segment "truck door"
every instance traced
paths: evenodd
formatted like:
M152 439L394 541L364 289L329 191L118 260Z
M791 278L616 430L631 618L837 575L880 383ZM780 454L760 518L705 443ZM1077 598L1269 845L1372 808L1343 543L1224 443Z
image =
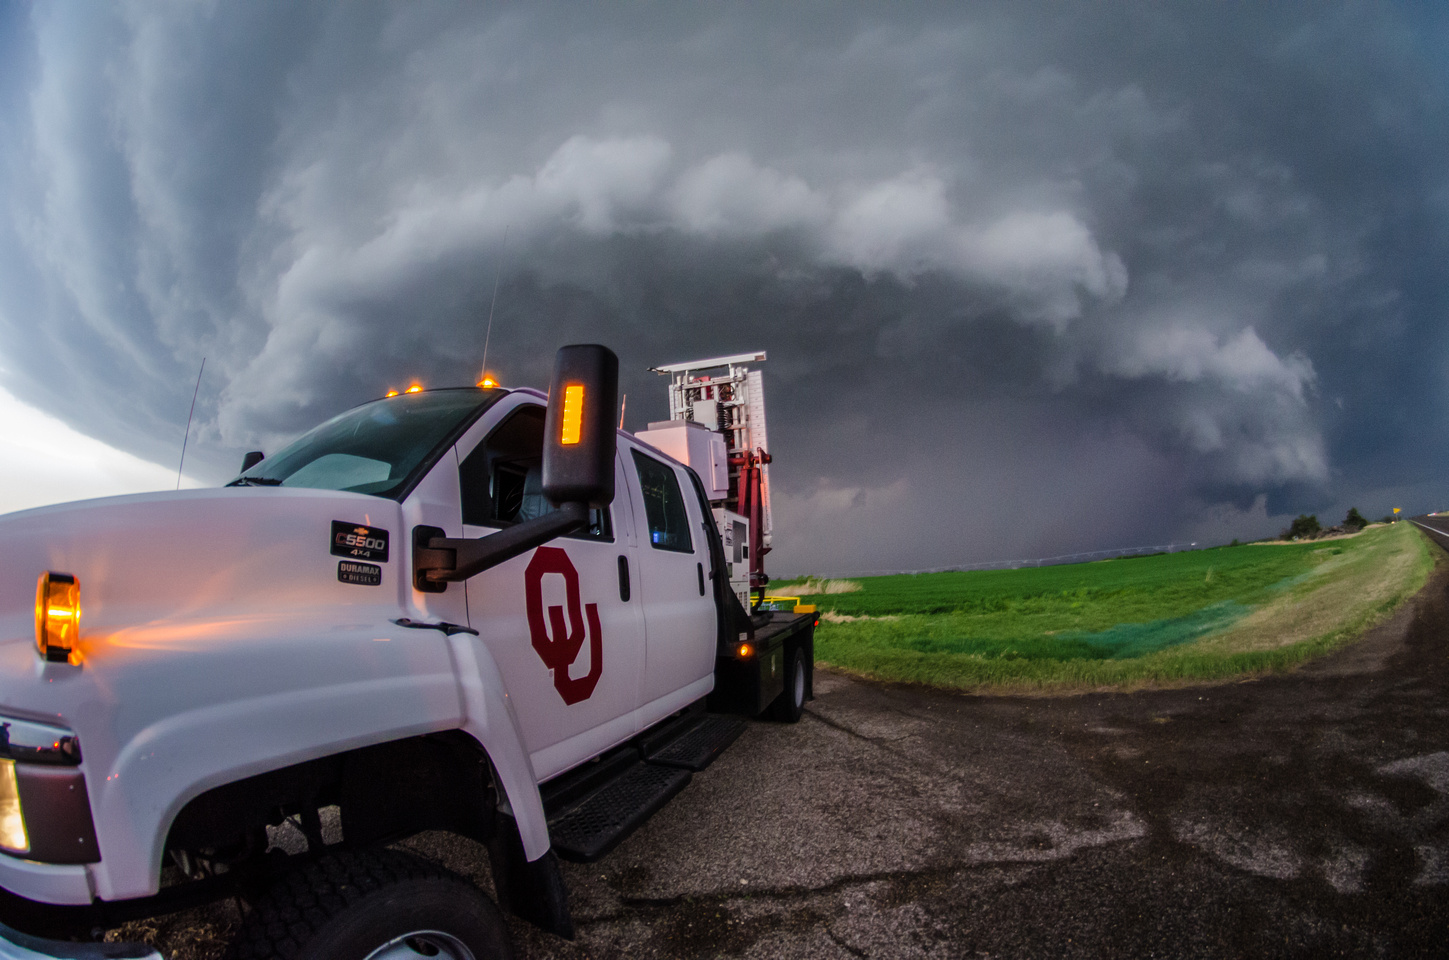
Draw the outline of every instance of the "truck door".
M716 611L710 583L710 557L702 525L704 521L694 495L685 496L690 478L680 475L684 469L630 446L629 455L630 494L642 538L637 551L645 616L646 648L643 697L645 725L709 692L712 687L717 637Z
M538 780L544 780L635 734L644 654L644 625L631 562L633 521L629 499L617 496L611 508L592 511L590 528L559 539L467 580L469 623L499 665ZM542 493L541 470L545 407L529 402L504 411L470 452L460 445L460 476L464 537L477 537L552 510ZM616 456L616 486L623 490L622 467Z

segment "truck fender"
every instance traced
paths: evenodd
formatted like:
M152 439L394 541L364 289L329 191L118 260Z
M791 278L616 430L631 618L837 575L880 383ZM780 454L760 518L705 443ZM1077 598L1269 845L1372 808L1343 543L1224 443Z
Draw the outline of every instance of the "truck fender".
M481 744L489 757L510 814L514 819L526 859L533 862L546 855L551 846L547 822L533 767L500 672L490 653L477 637L467 633L458 633L449 638L456 669L463 712L462 729Z
M376 743L450 729L461 719L456 684L451 675L439 671L419 683L383 679L340 684L321 690L288 691L187 711L146 726L105 763L94 765L95 756L87 757L85 768L102 854L101 862L89 866L95 881L95 895L108 901L148 896L157 891L165 841L172 823L185 805L205 791L243 778ZM368 716L370 729L358 729L353 719ZM165 803L155 803L157 796L171 798ZM82 726L104 729L99 723Z

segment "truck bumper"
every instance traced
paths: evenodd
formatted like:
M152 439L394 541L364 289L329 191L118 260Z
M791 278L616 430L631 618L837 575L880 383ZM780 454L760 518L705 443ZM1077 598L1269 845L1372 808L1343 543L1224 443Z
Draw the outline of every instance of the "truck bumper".
M22 933L0 923L0 960L101 960L165 960L154 948L138 943L83 943L49 940Z
M0 852L0 888L36 902L59 905L87 905L94 900L94 892L91 877L85 865L39 863Z

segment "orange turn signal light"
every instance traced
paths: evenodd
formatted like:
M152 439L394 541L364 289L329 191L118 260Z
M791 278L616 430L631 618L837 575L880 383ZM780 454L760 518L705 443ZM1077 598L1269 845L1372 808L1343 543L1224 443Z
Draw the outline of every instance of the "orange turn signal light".
M581 428L584 405L584 385L580 383L565 384L560 443L566 445L579 444L581 435Z
M67 662L75 652L80 616L80 590L78 580L72 575L47 571L39 576L36 601L36 636L38 651L45 660L52 662Z
M752 645L748 643L741 643L738 647L738 655L740 659L747 659L753 656L754 652L754 649Z

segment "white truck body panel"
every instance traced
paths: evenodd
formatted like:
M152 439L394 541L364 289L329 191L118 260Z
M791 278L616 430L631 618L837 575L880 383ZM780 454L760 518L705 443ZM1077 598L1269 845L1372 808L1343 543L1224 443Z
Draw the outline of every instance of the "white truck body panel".
M456 678L462 701L462 718L458 726L486 749L519 829L526 856L532 861L546 854L550 846L545 814L522 731L505 678L486 650L479 650L471 634L455 634L450 638ZM398 572L405 581L411 577L410 535L415 526L426 525L443 529L448 536L461 536L459 461L456 447L446 453L402 504L403 519ZM429 622L469 623L467 593L463 584L452 584L443 593L421 593L405 584L412 608L420 612L407 616ZM499 411L492 409L481 419L483 424L497 423ZM407 630L411 633L443 636L431 630Z
M629 449L645 449L620 431L617 445L611 543L567 536L550 545L566 554L578 578L580 602L596 608L602 630L600 671L595 685L585 698L566 704L551 669L531 642L524 586L532 554L516 557L467 581L469 621L502 673L537 782L545 781L607 750L709 692L713 684L715 611L712 597L699 597L695 564L703 560L708 575L708 553L700 536L694 554L667 554L663 568L641 534L645 511ZM464 460L495 428L525 404L542 405L543 396L520 390L490 410L457 444L458 460ZM566 629L577 625L591 640L590 624L570 625L564 577L551 574L540 578L544 609L558 608ZM570 679L587 678L592 668L592 642L585 642L565 668ZM659 574L687 584L682 603L649 580ZM618 560L627 561L631 599L621 600ZM491 527L464 525L463 536L478 537L495 531ZM679 464L671 463L682 491L690 491L689 480Z
M567 555L578 577L579 599L584 605L593 604L599 613L601 661L596 685L585 698L568 705L554 682L554 669L544 662L531 640L525 593L526 572L535 554L531 551L471 578L465 585L470 625L479 631L478 639L501 671L537 781L545 780L638 733L636 718L644 660L644 622L641 604L620 599L617 557L633 557L634 517L627 499L616 496L613 506L613 543L566 537L549 544ZM589 624L568 624L568 599L563 575L551 574L541 578L543 608L557 607L565 616L566 627L580 629L586 637L576 658L563 668L574 678L587 677L592 667ZM527 403L539 407L541 399L526 395L501 401L457 443L458 460L465 459L496 426ZM462 536L473 538L496 532L496 528L465 524ZM616 486L623 490L623 465L616 455Z
M349 492L258 486L144 494L47 507L0 517L0 714L62 725L77 732L101 860L82 866L39 864L0 853L0 887L36 901L71 904L137 898L157 893L167 833L181 808L205 791L243 778L351 749L432 732L462 729L486 749L530 861L545 855L551 843L537 784L584 762L711 692L718 616L708 578L713 574L701 513L686 467L619 432L612 542L563 537L436 594L412 588L412 530L421 525L441 528L447 537L483 536L492 530L462 524L460 463L512 410L546 400L536 391L515 391L489 408L401 502ZM590 695L565 703L556 674L531 641L525 582L535 558L562 556L576 573L578 598L591 617L578 655L563 668L573 682L602 666ZM80 664L46 662L35 647L34 590L44 571L73 574L81 592ZM633 450L666 464L679 486L694 541L689 553L654 548L635 460ZM344 583L333 547L333 522L386 530L390 549L376 584ZM570 634L568 578L554 571L537 577L551 644L561 621ZM479 636L400 626L398 619L472 626ZM620 598L619 557L628 563L631 599Z
M697 420L693 421L680 420L651 423L649 429L636 434L637 438L694 470L704 485L707 500L714 501L725 499L729 491L729 453L723 434Z
M637 555L646 629L646 667L642 699L650 704L713 674L716 645L716 607L709 585L712 565L703 526L706 521L684 467L666 457L661 460L674 469L687 511L692 550L686 553L656 548L644 538ZM633 463L633 450L660 462L659 453L629 438L620 438L620 455L629 465L625 472L630 480L626 491L616 491L616 498L626 494L632 500L636 516L646 517L647 511Z
M83 733L82 762L102 859L88 868L96 896L113 900L155 893L166 830L183 804L213 786L307 759L401 736L458 727L464 719L453 661L441 632L403 629L390 622L402 615L427 620L440 597L415 597L406 584L398 504L369 496L301 489L228 488L113 498L11 514L0 526L0 708L13 715L57 722ZM79 665L43 662L34 649L33 582L45 569L72 573L80 580L83 612ZM378 587L340 583L329 542L333 520L384 528L392 533L391 556ZM17 877L12 891L39 897L41 892ZM69 888L68 903L83 891Z

